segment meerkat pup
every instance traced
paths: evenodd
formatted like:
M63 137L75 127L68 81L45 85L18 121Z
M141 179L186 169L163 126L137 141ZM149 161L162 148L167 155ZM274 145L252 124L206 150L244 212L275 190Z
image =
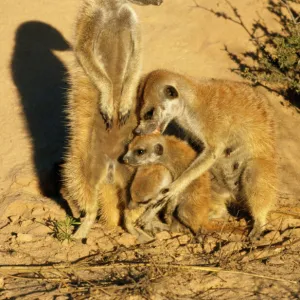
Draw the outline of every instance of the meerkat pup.
M118 116L119 125L124 125L128 118L133 108L133 101L139 81L141 66L141 42L139 24L135 12L128 4L128 2L143 5L160 5L163 0L84 0L76 25L74 50L78 61L85 72L98 91L98 108L106 124L108 130L113 126L114 109L118 112Z
M126 189L134 170L118 161L119 157L124 153L126 145L132 137L132 131L137 125L136 113L132 113L136 107L136 92L138 84L141 65L140 57L141 55L139 26L135 13L128 5L126 0L84 0L76 25L74 48L74 60L69 69L70 88L68 94L66 113L68 117L68 143L62 169L62 195L69 205L74 217L79 217L80 211L85 211L85 218L73 237L77 239L86 238L100 210L100 221L107 227L116 227L120 222L120 214L126 203ZM162 0L132 0L132 3L160 5ZM112 119L119 119L120 127L113 125Z
M163 132L172 119L197 143L202 144L203 150L186 169L180 176L158 195L159 201L147 210L143 215L143 223L150 219L168 202L176 202L177 196L198 177L208 170L212 172L220 186L226 188L242 203L247 207L253 219L253 228L249 235L251 239L259 236L267 223L267 215L276 200L277 172L276 168L275 129L273 116L266 100L258 91L247 84L221 80L198 80L165 70L156 70L149 74L144 82L143 95L140 114L140 123L135 132L140 135L148 134L157 130Z
M146 232L154 233L158 230L169 230L169 226L161 222L157 216L150 222L148 222L143 230L136 226L135 223L144 212L151 201L159 192L162 189L169 185L172 181L172 176L169 170L161 164L153 164L149 165L140 165L135 174L130 189L130 200L124 211L124 225L128 232L137 237L137 240L142 243L149 242L154 238Z
M143 213L142 207L148 206L157 202L156 196L159 191L167 186L171 181L176 180L195 159L197 154L187 143L172 136L165 136L157 134L149 135L136 137L129 145L128 151L123 158L124 162L133 166L142 166L141 175L134 178L131 188L131 195L139 194L137 192L143 191L143 187L140 182L145 182L146 190L150 191L149 195L142 197L132 198L131 200L134 204L133 209L137 209L138 213ZM188 186L176 196L178 201L171 203L175 205L168 206L166 217L167 224L172 225L172 215L176 207L176 217L180 223L186 226L194 233L198 233L201 227L208 227L208 217L211 205L210 177L208 172L193 180ZM155 173L157 177L141 176L148 173L143 170L147 168L148 172ZM125 216L125 221L130 224L138 219L128 220L131 216ZM148 223L145 223L146 228L152 222L152 218ZM159 227L155 219L155 227ZM161 229L166 230L165 224ZM161 178L160 182L155 178ZM159 170L157 164L161 165ZM148 189L150 185L153 189Z

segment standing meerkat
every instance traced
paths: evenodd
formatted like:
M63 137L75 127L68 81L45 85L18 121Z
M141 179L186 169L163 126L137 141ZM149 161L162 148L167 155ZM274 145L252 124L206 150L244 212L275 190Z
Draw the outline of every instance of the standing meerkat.
M112 128L115 110L118 112L117 117L120 125L124 125L133 109L135 95L139 80L141 68L141 41L139 24L135 12L128 4L128 2L143 5L160 5L163 0L84 0L76 25L76 33L74 49L77 60L87 75L98 91L98 107L108 129Z
M99 208L100 210L100 221L108 227L116 227L120 221L120 213L126 202L126 187L133 173L133 169L118 162L118 158L123 154L126 145L132 137L132 130L136 127L137 123L135 112L136 104L136 93L141 69L140 60L141 55L139 25L134 11L130 8L125 0L84 0L76 25L74 48L75 57L69 71L70 88L68 95L66 112L68 117L69 138L65 156L65 162L62 167L62 195L67 201L74 217L79 217L79 211L85 211L85 217L82 223L74 235L76 239L85 238L95 221ZM160 5L162 0L132 0L132 3ZM113 119L119 119L120 127L113 125Z
M140 207L146 205L156 204L156 197L158 192L180 176L189 165L193 162L197 155L196 151L191 148L187 143L173 136L165 136L157 134L152 135L148 135L136 137L129 145L128 151L123 158L124 162L133 166L142 166L142 171L147 167L148 173L156 174L157 178L148 177L145 171L140 175L134 178L131 188L131 194L134 195L143 188L140 183L146 182L146 187L151 185L152 189L146 188L150 193L145 198L137 197L130 200L136 202L132 209L138 208L138 215L143 211ZM176 217L180 223L186 226L195 234L203 227L208 227L208 218L211 205L210 174L206 171L204 174L192 181L176 197L177 201L172 203L175 205L167 207L167 224L171 225L173 219L171 215L176 207ZM137 218L130 220L131 216L125 216L125 222L130 224L136 221ZM158 185L158 178L162 178ZM158 164L162 166L158 169ZM149 224L153 221L149 219Z
M267 222L267 215L276 200L277 172L277 166L275 144L275 128L273 116L266 100L258 91L247 84L221 80L198 80L165 70L157 70L150 73L144 82L143 96L140 113L140 124L136 130L136 134L148 134L157 130L163 131L172 119L197 143L202 145L203 150L178 178L158 195L159 203L148 208L143 217L145 223L151 217L168 202L176 202L176 196L182 192L192 181L208 170L212 172L221 188L225 188L247 207L253 219L254 225L248 237L255 238L259 236Z

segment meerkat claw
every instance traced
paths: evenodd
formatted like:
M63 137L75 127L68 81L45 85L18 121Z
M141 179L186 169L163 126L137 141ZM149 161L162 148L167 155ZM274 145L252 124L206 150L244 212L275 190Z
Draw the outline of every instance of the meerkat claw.
M113 125L113 119L108 116L108 114L101 112L101 114L106 126L106 130L109 131L112 129Z
M253 242L259 240L261 236L261 232L262 233L260 228L256 228L258 227L256 226L255 225L251 231L248 236L249 240Z
M154 4L155 5L160 6L163 2L163 0L156 0Z
M121 126L125 125L125 124L127 121L130 115L130 111L128 111L128 112L124 114L120 113L119 114L119 126Z

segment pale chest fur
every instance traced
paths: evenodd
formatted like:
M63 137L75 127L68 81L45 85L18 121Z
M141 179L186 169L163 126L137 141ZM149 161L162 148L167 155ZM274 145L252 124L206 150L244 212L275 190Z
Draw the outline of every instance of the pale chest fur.
M94 54L99 63L103 65L106 72L113 84L114 92L114 96L118 97L121 92L123 82L125 77L128 64L134 47L133 32L137 30L137 22L135 13L131 8L127 7L125 8L121 8L120 11L114 12L106 12L103 16L102 22L98 26L96 33L96 38L93 47Z

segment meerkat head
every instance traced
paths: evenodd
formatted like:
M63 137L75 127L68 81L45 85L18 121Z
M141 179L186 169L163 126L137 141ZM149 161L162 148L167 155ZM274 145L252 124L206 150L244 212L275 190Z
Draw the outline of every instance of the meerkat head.
M173 119L179 116L183 110L183 104L176 75L170 72L157 70L151 73L146 77L141 95L141 102L139 126L135 129L135 133L139 135L149 134L158 131L162 133Z
M134 4L141 5L153 5L160 6L163 2L163 0L127 0L130 2Z
M127 164L135 166L154 163L158 163L164 152L164 140L162 135L156 134L151 135L136 136L133 140L129 145L128 150L124 157L123 156L123 161Z

